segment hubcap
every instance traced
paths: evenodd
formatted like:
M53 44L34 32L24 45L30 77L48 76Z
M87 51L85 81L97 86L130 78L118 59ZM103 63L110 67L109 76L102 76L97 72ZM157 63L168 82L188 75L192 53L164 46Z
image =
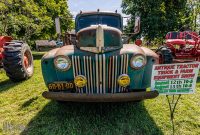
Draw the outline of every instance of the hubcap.
M29 66L29 61L27 55L26 57L26 53L24 56L24 63L26 70Z

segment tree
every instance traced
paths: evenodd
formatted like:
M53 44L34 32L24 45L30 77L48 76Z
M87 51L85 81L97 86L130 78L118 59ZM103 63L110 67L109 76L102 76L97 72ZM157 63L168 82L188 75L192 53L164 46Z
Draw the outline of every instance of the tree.
M193 23L192 28L198 32L199 30L200 32L200 4L199 0L188 0L188 5L191 11L190 14L190 16L192 16Z
M8 35L13 37L17 39L30 40L38 39L39 38L43 38L47 39L53 37L55 37L55 26L54 21L55 17L61 17L61 29L64 31L70 30L72 27L72 21L71 14L69 13L67 4L66 0L1 0L0 5L0 35Z
M144 37L148 39L148 40L152 40L156 38L162 38L168 33L166 32L179 30L180 28L186 24L188 24L192 23L192 18L190 15L190 9L187 4L187 0L123 0L122 5L123 11L125 14L132 15L131 19L129 20L128 25L126 28L129 32L133 29L134 25L134 19L136 14L139 14L141 18L141 31L139 35Z

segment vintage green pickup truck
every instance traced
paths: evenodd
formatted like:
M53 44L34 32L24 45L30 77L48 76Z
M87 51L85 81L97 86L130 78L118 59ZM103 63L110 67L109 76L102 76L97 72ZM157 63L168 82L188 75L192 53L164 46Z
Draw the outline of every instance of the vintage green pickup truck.
M138 45L125 43L129 40L122 40L123 33L123 18L119 13L103 12L96 11L98 12L80 12L76 17L75 23L76 39L76 44L54 49L45 54L42 59L42 71L45 83L49 90L43 93L44 98L60 101L97 102L112 102L135 101L146 99L154 98L158 96L158 92L145 89L150 87L151 79L152 66L158 62L158 55L149 49ZM138 33L140 24L138 18L135 25L134 34Z

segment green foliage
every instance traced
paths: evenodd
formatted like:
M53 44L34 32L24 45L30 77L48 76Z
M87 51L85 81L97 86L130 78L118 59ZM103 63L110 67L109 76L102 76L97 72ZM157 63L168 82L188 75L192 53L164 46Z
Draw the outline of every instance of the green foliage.
M19 39L27 41L30 40L38 39L42 38L43 39L47 39L52 38L56 36L54 19L59 16L61 19L61 26L62 32L72 29L72 23L71 14L69 13L67 4L66 0L1 0L0 3L0 35L8 35L14 37L15 39Z
M192 16L193 23L192 28L198 32L199 30L200 32L200 4L199 0L188 0L188 5L190 8L191 12L190 13L191 18Z
M175 31L179 30L182 26L186 25L186 24L191 26L193 22L192 20L193 18L191 12L190 4L186 2L188 1L186 0L123 0L122 7L123 7L123 11L125 14L129 14L133 16L132 17L129 21L128 23L127 30L128 31L132 30L134 26L134 20L135 14L139 14L141 18L141 31L139 36L143 36L149 40L153 40L155 38L161 38L161 39L165 36L167 32L171 31Z

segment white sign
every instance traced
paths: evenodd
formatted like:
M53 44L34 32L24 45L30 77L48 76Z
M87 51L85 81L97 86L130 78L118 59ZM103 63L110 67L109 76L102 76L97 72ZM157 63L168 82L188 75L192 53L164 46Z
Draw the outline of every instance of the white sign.
M187 63L169 64L155 65L153 66L151 82L151 88L152 90L156 90L160 93L159 94L169 95L178 94L193 94L195 91L196 83L198 75L200 64L200 63L196 62L194 63Z
M60 21L59 17L58 17L56 18L55 19L56 31L56 33L61 34Z

